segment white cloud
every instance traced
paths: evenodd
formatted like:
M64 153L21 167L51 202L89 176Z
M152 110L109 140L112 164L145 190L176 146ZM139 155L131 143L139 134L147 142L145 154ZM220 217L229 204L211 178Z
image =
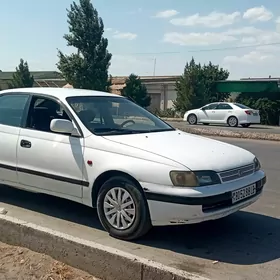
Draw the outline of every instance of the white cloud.
M280 33L272 31L268 31L262 30L257 35L253 36L249 36L242 38L241 42L248 45L251 44L255 45L266 44L270 44L279 43L280 41Z
M184 18L183 17L179 18L175 18L170 20L171 24L178 26L193 26L200 25L213 28L216 28L224 26L233 24L234 23L240 19L241 13L237 11L230 14L223 13L217 12L212 12L206 16L202 16L198 13Z
M104 28L106 29L104 30L109 32L114 30L111 28Z
M257 34L263 30L256 28L252 26L246 26L244 27L234 29L230 29L225 32L224 33L224 34L236 36L237 35L248 35Z
M168 33L164 34L164 38L163 41L166 42L176 44L183 46L201 46L214 45L218 45L227 42L232 42L237 40L235 37L221 33L213 33L209 32L203 33L184 33L170 32L172 33Z
M260 29L253 27L248 26L250 27L245 27L237 29L231 29L223 33L225 34L235 36L242 36L240 39L240 45L252 45L267 44L271 44L280 42L280 32L275 31L267 29Z
M276 29L279 33L280 31L280 16L275 20L276 25Z
M256 45L257 43L257 39L254 37L245 37L241 39L241 45L240 43L241 47L243 45Z
M155 16L155 17L160 18L169 18L174 16L178 14L179 14L179 12L173 9L169 10L167 10L158 12Z
M263 6L258 6L260 7L256 7L248 9L243 15L243 18L249 20L253 22L259 21L263 22L271 20L273 17L273 13L269 10L267 9Z
M226 64L256 64L261 62L265 62L272 59L274 56L271 54L265 54L259 51L252 51L247 54L240 56L227 56L223 59L223 63Z
M260 51L264 53L280 53L280 44L279 46L277 45L265 45L267 46L263 45L265 46L259 46L255 48L257 49L255 50Z
M137 38L137 34L128 32L123 32L115 31L115 34L114 32L113 38L118 39L122 39L133 40Z

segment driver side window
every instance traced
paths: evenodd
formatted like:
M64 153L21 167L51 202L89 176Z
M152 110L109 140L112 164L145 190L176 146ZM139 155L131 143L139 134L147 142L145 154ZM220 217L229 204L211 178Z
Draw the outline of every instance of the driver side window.
M203 110L212 110L216 109L217 105L217 103L211 103L213 104L209 104L209 105L204 107L205 109Z
M54 100L42 97L36 97L34 96L31 101L31 102L28 115L27 120L26 128L32 129L40 131L55 133L50 130L50 124L53 119L62 119L71 120L67 114L60 105L60 104L55 101Z

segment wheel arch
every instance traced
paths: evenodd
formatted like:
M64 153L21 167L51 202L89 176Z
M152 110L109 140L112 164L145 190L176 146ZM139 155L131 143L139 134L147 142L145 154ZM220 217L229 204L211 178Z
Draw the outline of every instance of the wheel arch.
M97 203L97 197L100 189L103 184L108 180L113 177L115 177L120 176L132 181L138 188L142 193L144 195L145 195L143 189L138 181L131 175L125 172L117 170L108 170L110 171L106 171L99 175L95 180L92 187L91 198L92 196L92 206L95 207L96 207Z

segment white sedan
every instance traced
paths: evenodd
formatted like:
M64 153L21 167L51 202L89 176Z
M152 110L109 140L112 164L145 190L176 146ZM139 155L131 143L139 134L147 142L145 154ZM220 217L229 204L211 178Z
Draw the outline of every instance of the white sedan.
M126 240L136 239L145 234L153 226L197 223L222 218L254 203L261 196L266 179L265 173L261 170L259 160L250 152L235 146L183 132L175 129L144 109L125 98L114 94L85 90L50 88L26 88L2 91L0 95L0 157L0 183L28 191L47 194L78 202L96 208L100 220L104 228L114 237Z
M198 123L202 123L206 125L211 124L227 124L231 127L237 127L239 124L243 127L248 127L252 124L260 124L260 118L259 111L250 108L242 104L236 103L232 103L220 102L218 103L212 103L202 107L201 108L188 111L184 114L184 121L187 121L189 124L194 125Z

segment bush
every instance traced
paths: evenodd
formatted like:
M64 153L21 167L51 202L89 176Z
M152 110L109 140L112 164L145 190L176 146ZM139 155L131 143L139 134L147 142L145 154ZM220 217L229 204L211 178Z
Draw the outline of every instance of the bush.
M169 109L161 110L156 109L154 112L154 114L158 116L158 117L167 118L174 118L178 117L178 115L174 109L172 108L167 108Z

